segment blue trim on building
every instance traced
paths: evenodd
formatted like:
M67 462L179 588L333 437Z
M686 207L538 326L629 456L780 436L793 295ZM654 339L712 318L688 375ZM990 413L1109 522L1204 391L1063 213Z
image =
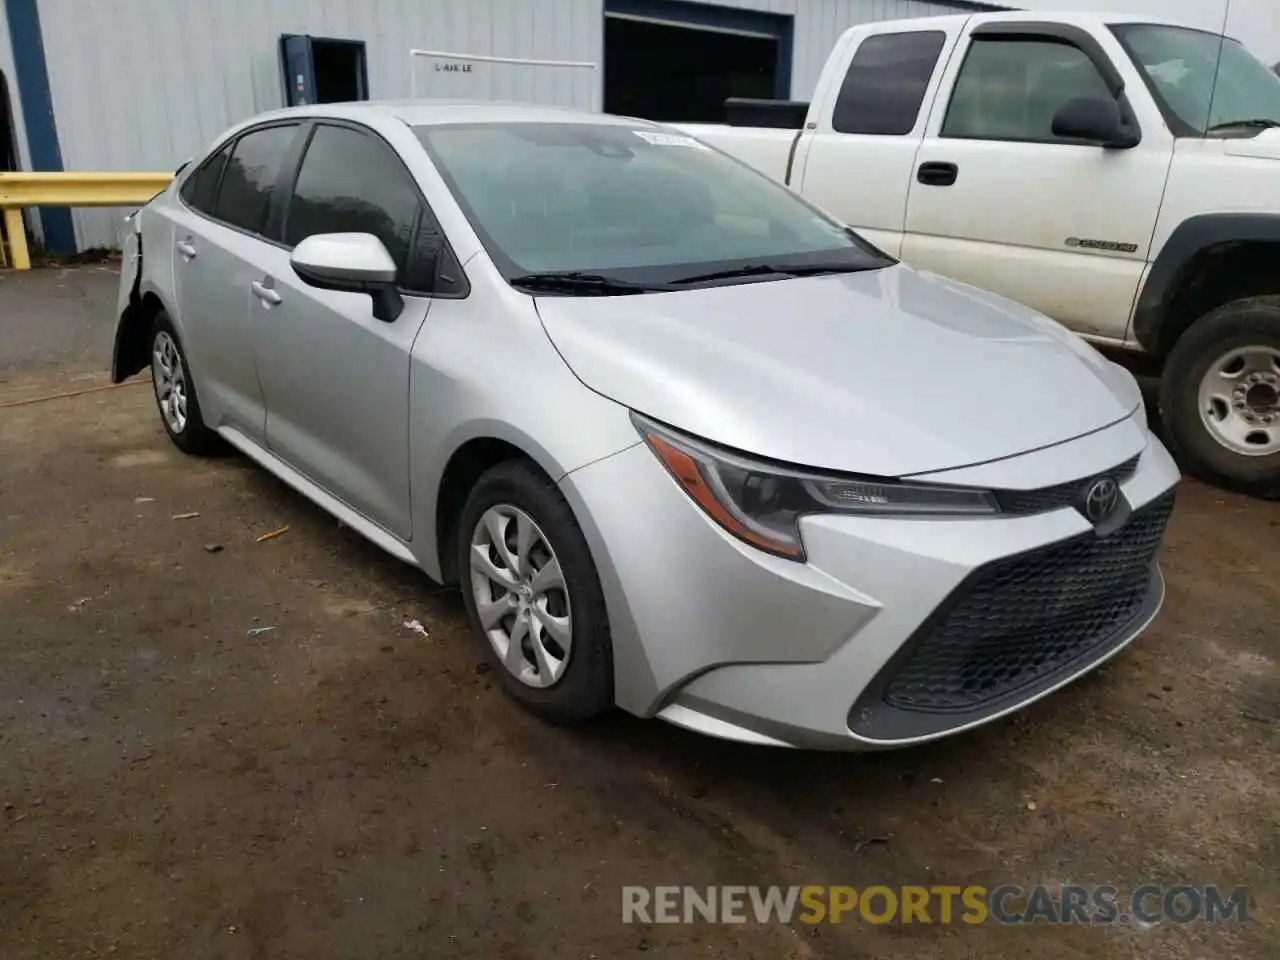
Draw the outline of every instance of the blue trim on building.
M686 24L742 30L770 35L778 39L778 61L776 70L775 95L778 99L790 99L793 51L794 15L782 14L680 0L605 0L605 13L651 18Z
M60 172L64 169L56 127L38 9L38 0L3 0L10 32L16 83L25 123L28 150L32 171ZM74 229L70 211L64 208L39 208L45 249L57 252L76 252Z

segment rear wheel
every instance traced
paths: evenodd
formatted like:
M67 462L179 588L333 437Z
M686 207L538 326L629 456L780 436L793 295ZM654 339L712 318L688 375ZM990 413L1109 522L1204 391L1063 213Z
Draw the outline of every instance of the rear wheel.
M491 666L508 694L536 714L557 723L584 721L607 711L613 704L612 650L604 598L586 540L557 486L531 463L510 460L491 469L481 477L468 498L458 529L459 566L467 612Z
M217 436L205 426L187 360L176 331L167 313L160 309L154 318L151 335L151 367L155 397L164 427L172 442L183 452L195 455L207 455L217 450Z
M1220 307L1201 318L1178 340L1168 358L1161 384L1160 406L1172 446L1186 470L1202 479L1255 496L1271 499L1280 497L1280 297L1268 296L1240 299Z

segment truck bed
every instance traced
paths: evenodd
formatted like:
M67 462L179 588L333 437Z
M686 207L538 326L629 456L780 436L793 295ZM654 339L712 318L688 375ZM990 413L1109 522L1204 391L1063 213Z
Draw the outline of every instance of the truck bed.
M792 153L801 131L796 130L758 127L743 127L720 124L683 123L670 125L726 152L779 182L787 183Z

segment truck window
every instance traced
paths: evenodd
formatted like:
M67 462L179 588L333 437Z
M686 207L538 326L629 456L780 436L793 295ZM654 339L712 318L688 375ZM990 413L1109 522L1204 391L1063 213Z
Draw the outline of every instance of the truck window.
M945 138L1054 142L1051 123L1057 110L1072 98L1085 97L1112 99L1105 82L1088 56L1075 46L1046 38L1042 40L975 39L960 69L940 134Z
M1140 68L1177 136L1203 136L1207 130L1236 121L1265 120L1280 122L1280 78L1237 41L1188 28L1139 23L1118 25L1111 28L1135 64Z
M849 134L906 135L914 129L924 96L946 38L942 31L916 31L912 32L873 35L863 40L853 58L836 101L832 123L835 131Z

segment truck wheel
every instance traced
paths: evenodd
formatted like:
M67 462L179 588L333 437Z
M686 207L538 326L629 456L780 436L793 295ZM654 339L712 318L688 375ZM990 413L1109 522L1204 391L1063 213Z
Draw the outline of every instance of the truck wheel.
M1262 296L1238 300L1217 308L1195 322L1177 342L1168 356L1160 388L1160 409L1172 447L1186 471L1221 486L1266 499L1280 498L1280 296Z

